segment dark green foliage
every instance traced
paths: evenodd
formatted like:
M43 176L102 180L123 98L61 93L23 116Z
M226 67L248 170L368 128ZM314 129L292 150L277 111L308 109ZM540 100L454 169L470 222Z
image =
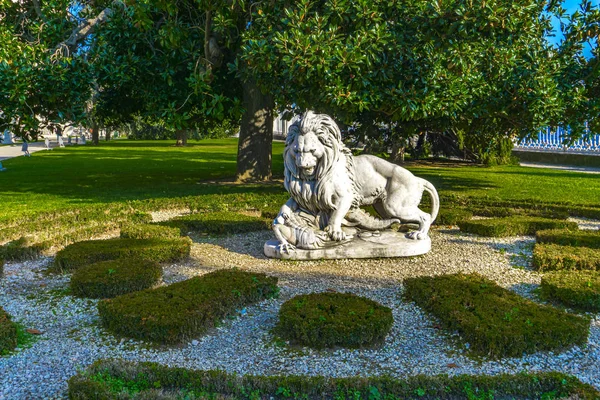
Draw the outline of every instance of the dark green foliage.
M43 252L49 248L48 243L33 243L31 239L26 237L22 237L18 239L11 241L0 247L0 258L11 261L22 261L34 259L40 256Z
M54 271L70 271L101 261L114 260L118 258L140 258L150 260L157 262L172 262L181 260L189 256L191 241L189 238L166 239L158 238L152 239L122 239L94 240L79 242L68 246L56 254L53 267L51 269Z
M464 221L459 221L458 225L462 231L488 237L498 237L528 235L534 235L538 230L564 228L573 229L577 229L577 223L553 219L547 219L535 217L521 216L514 216L516 217L498 218Z
M593 248L596 249L600 249L600 230L590 231L592 230L574 230L576 231L565 229L554 229L550 230L544 230L536 232L536 243L551 243L568 246Z
M274 331L278 335L294 344L298 344L320 349L339 346L341 347L358 348L382 342L390 331L394 321L391 309L369 299L348 293L312 293L312 294L296 296L282 304L279 314L279 321Z
M556 300L568 306L587 311L596 312L600 312L600 273L593 271L564 271L545 274L542 278L541 287L542 294L551 299Z
M206 212L187 215L175 218L161 224L168 226L176 227L180 229L182 234L186 234L192 232L221 235L224 234L235 234L270 229L271 221L263 218L246 215L234 212L224 211L219 212Z
M474 215L486 217L496 217L525 216L558 219L567 219L569 216L568 212L561 210L559 211L553 210L525 208L499 207L478 207L470 209Z
M225 317L234 313L237 309L273 296L277 293L277 278L242 271L234 269L221 270L164 287L137 292L102 301L97 305L103 326L116 334L150 341L163 344L179 343L202 334Z
M4 259L0 257L0 277L2 277L4 273L4 267L5 261Z
M545 244L535 244L533 252L533 267L540 271L567 270L600 270L600 249L595 249L584 247L563 246L551 243Z
M526 353L547 350L560 350L576 344L586 344L589 328L589 320L583 317L572 315L548 306L539 305L516 294L477 274L456 274L433 277L423 277L407 279L404 283L406 289L405 296L440 320L443 326L450 331L457 331L465 342L470 343L470 347L475 353L493 358L506 357L519 357Z
M71 278L70 285L72 292L75 296L91 298L109 298L149 288L156 285L160 280L162 276L162 268L157 262L140 259L128 258L122 258L115 260L103 261L80 268L75 270Z
M436 399L443 400L497 398L518 400L576 398L583 400L597 399L600 395L591 385L584 384L574 377L557 372L529 374L482 376L461 375L452 377L445 375L429 376L419 375L400 380L388 376L339 378L330 378L319 376L244 376L211 370L206 371L167 367L156 363L136 363L118 360L100 360L83 372L69 379L68 395L71 400L137 398L138 399L156 389L171 393L171 397L159 397L165 399L200 398L233 399L340 399L371 400L380 399L393 400L416 399L431 400Z
M435 225L451 225L455 226L462 221L467 221L471 219L474 213L464 209L454 208L441 208L439 213L435 221Z
M17 328L16 324L12 322L9 315L0 307L0 355L6 354L14 349L17 345Z
M162 238L176 238L180 237L180 230L176 228L151 224L135 224L122 227L120 233L121 238L141 239Z

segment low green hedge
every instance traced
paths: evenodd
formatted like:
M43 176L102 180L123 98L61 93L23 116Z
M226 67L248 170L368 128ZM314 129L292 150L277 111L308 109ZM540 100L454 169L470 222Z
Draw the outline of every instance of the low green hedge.
M473 217L473 213L467 210L458 208L441 208L438 215L434 223L436 225L449 225L456 226L459 222L464 221L468 221Z
M3 355L13 350L17 347L17 327L15 323L11 321L10 316L0 306L0 355Z
M166 344L179 343L201 334L213 327L226 316L233 314L236 310L248 305L273 296L277 293L277 278L233 269L218 271L167 286L128 294L111 299L101 301L98 305L99 314L104 327L116 334Z
M141 239L164 238L177 238L181 237L179 228L150 224L135 224L122 227L120 231L120 238Z
M462 339L470 344L470 349L477 354L494 358L505 357L519 357L526 353L531 353L544 350L559 350L577 344L581 345L586 344L589 330L589 319L567 313L549 306L539 305L516 294L477 274L456 274L433 277L419 277L405 280L405 296L440 320L443 326L450 331L458 331Z
M562 272L547 273L542 277L541 286L541 293L548 298L558 301L568 306L587 311L596 312L600 312L600 273L593 271L576 271Z
M584 247L563 246L551 243L545 243L543 244L535 244L533 252L533 267L540 271L569 270L600 270L600 250Z
M0 277L2 277L4 273L4 269L5 261L4 259L0 257Z
M38 258L41 254L50 247L45 243L33 243L31 239L26 237L22 237L0 246L0 258L10 261L24 261Z
M118 239L84 241L69 245L57 253L51 271L72 271L81 267L101 261L114 260L118 258L138 258L151 260L157 262L174 262L184 259L190 255L191 240L187 238L165 239L161 238L145 239Z
M240 213L225 211L215 212L198 213L181 216L168 221L162 222L161 225L179 228L184 235L190 232L219 235L230 234L236 234L270 229L272 220L268 220L264 218L245 215Z
M533 209L507 207L477 207L470 209L474 215L486 217L495 217L497 218L515 216L522 216L537 217L555 219L561 219L565 220L569 217L569 213L565 211L561 210Z
M382 342L390 331L394 321L391 309L369 299L348 293L314 293L293 297L282 305L279 314L279 321L273 332L293 344L299 344L319 349L339 346L341 347L358 348Z
M557 372L528 374L485 376L460 375L450 377L446 375L429 376L421 375L398 379L387 376L338 378L318 376L261 376L229 374L223 371L207 371L168 367L155 363L144 362L136 363L118 360L100 360L89 367L86 371L71 378L68 383L68 395L71 400L104 399L195 399L321 399L390 400L419 399L423 400L488 399L562 399L566 398L588 400L599 398L600 392L572 376Z
M162 277L162 268L157 262L140 259L122 258L115 260L103 261L80 268L75 271L71 278L70 285L72 292L75 296L91 298L109 298L149 288L154 286L159 283Z
M459 221L458 226L462 231L488 237L499 237L529 235L534 235L538 230L563 228L574 229L578 228L577 223L560 220L521 216L516 217L498 218L464 221Z
M586 247L600 249L600 230L580 230L558 229L553 229L549 230L543 230L536 232L536 243L552 243L562 245L580 247Z

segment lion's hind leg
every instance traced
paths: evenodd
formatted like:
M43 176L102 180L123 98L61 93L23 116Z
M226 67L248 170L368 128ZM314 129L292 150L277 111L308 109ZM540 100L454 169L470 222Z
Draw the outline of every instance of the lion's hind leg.
M418 224L418 230L411 232L407 235L408 238L416 240L422 240L427 238L431 223L431 215L422 211L416 206L410 206L408 207L386 207L386 211L394 218L399 218L404 223L414 223Z

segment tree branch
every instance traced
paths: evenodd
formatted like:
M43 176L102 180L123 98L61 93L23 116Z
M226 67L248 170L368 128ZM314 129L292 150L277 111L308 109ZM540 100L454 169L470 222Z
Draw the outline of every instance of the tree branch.
M54 50L54 54L56 55L60 52L61 53L66 50L68 52L72 51L76 44L83 40L94 31L96 26L103 23L108 20L113 13L113 8L108 7L103 10L94 18L83 21L74 29L68 39L58 44Z
M46 22L46 19L41 9L40 3L39 0L32 0L34 7L35 10L39 18Z

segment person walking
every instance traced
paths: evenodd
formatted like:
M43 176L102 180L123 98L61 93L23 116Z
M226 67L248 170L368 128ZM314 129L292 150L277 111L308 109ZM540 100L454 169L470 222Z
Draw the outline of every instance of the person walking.
M22 151L23 151L25 156L31 157L31 155L28 149L28 143L26 139L27 138L23 138Z

